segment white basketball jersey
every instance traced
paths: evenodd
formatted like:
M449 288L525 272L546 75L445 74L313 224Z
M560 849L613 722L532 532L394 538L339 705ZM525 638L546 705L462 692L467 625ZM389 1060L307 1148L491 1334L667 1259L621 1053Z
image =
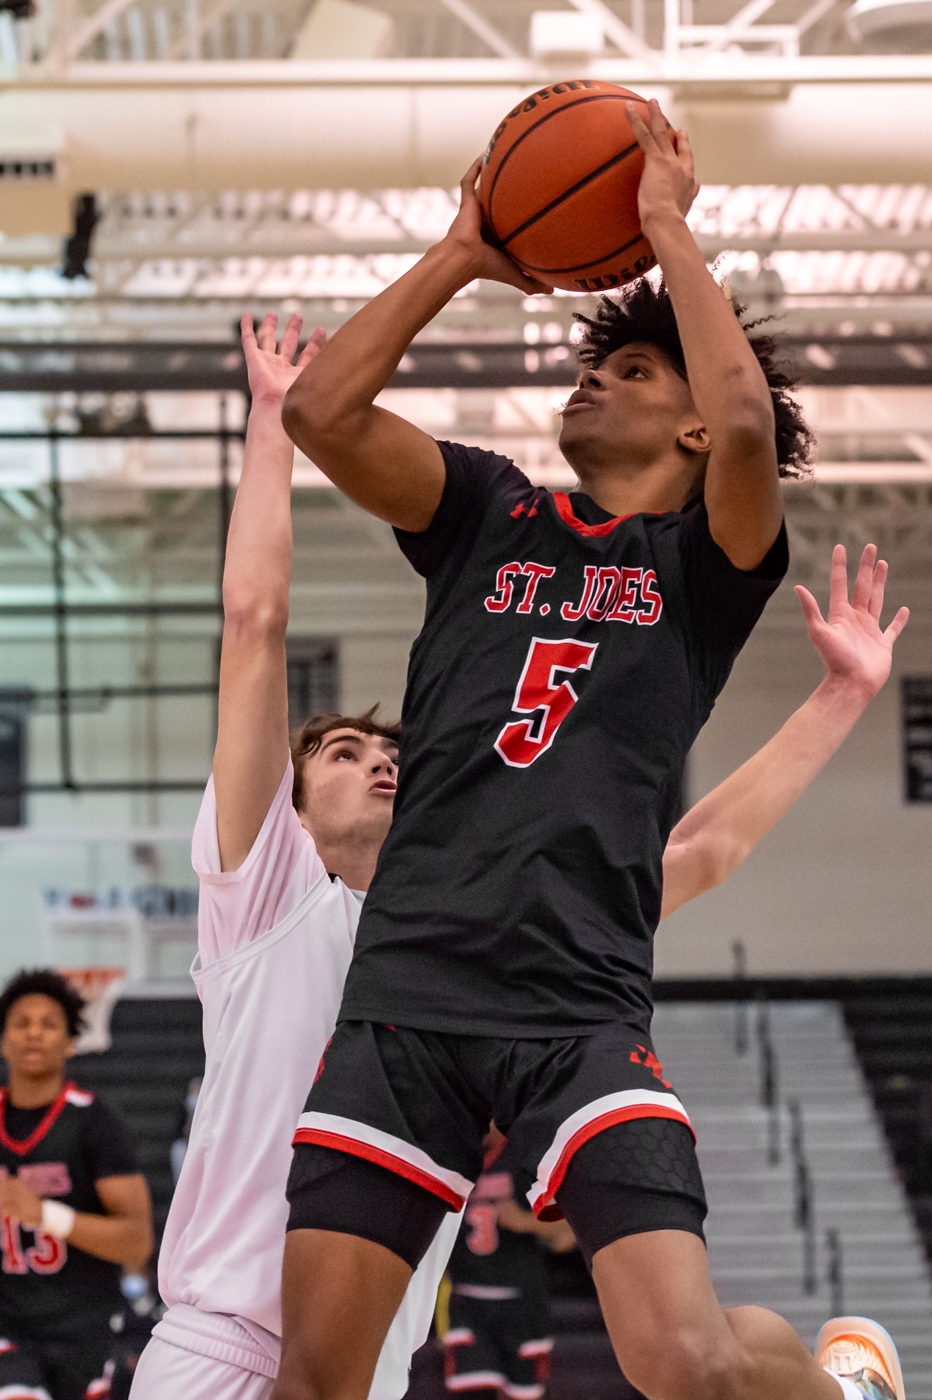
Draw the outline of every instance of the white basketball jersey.
M288 1208L284 1192L291 1161L291 1139L321 1056L334 1030L363 898L328 876L291 803L292 770L290 764L254 847L238 872L220 873L213 783L209 783L195 832L192 858L201 880L199 951L192 973L202 1002L206 1067L186 1154L166 1226L159 1260L159 1287L169 1310L156 1332L177 1345L232 1361L274 1375L281 1331L280 1278ZM385 1346L372 1392L380 1400L399 1400L406 1390L410 1353L426 1339L438 1287L460 1220L451 1214L413 1279Z

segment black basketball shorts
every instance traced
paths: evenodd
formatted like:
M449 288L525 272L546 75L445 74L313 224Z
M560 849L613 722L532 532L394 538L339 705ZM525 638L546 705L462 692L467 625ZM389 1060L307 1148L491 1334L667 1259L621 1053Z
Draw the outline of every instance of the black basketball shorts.
M460 1295L454 1285L449 1304L449 1329L441 1338L444 1349L446 1390L456 1394L501 1389L510 1400L541 1400L549 1372L550 1355L553 1347L546 1301L520 1296L500 1300Z
M482 1169L482 1142L491 1119L508 1138L514 1159L534 1182L526 1197L539 1219L555 1220L565 1213L589 1262L594 1252L621 1235L666 1228L687 1229L701 1236L706 1207L690 1122L644 1032L613 1022L589 1036L536 1040L441 1034L368 1022L340 1022L324 1055L293 1140L296 1148L288 1192L292 1210L288 1228L323 1228L357 1234L395 1247L385 1230L385 1200L376 1192L369 1208L364 1187L350 1192L348 1177L336 1197L331 1190L326 1219L315 1217L313 1203L332 1158L341 1153L404 1178L409 1189L400 1204L410 1217L412 1184L434 1197L432 1207L460 1211ZM340 1222L341 1198L346 1201L344 1224ZM364 1220L367 1209L374 1216L371 1229Z
M79 1316L70 1320L59 1330L51 1329L40 1336L0 1333L0 1397L7 1395L30 1400L92 1400L109 1395L109 1382L106 1376L107 1363L113 1349L113 1338L108 1319L95 1315L89 1318Z

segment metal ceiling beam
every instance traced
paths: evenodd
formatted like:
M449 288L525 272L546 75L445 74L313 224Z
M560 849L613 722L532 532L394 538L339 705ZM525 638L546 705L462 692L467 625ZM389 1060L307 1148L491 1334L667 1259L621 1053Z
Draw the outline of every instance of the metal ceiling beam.
M142 342L0 343L0 392L105 392L159 390L247 390L242 350L233 342ZM576 364L571 346L542 344L533 347L520 343L422 343L412 344L390 385L397 388L479 388L564 386L575 382ZM781 354L798 368L805 383L816 385L932 386L932 334L905 337L875 335L780 337Z
M466 0L440 0L441 4L500 58L512 60L521 60L522 56L486 18L482 15Z
M517 86L526 90L555 81L563 74L529 58L389 58L385 59L147 61L77 62L57 70L43 64L19 69L16 75L0 74L0 88L184 87L322 87L445 86ZM761 84L932 82L932 54L843 54L791 56L742 52L733 63L702 64L697 53L666 55L651 49L649 58L597 57L586 65L585 77L624 84L671 84L739 91Z
M131 225L100 233L94 247L95 281L102 283L101 268L108 263L119 263L121 286L146 262L189 259L208 260L253 257L276 259L302 257L351 255L355 257L425 253L432 243L408 236L398 239L343 238L328 230L263 219L252 225L246 220L201 230L186 227L182 241L170 221L160 224L155 219L144 246ZM696 241L708 262L727 250L768 255L776 251L815 252L876 252L923 253L932 250L932 230L919 228L904 232L894 229L854 229L728 234L696 233ZM22 254L0 243L0 263L22 266Z

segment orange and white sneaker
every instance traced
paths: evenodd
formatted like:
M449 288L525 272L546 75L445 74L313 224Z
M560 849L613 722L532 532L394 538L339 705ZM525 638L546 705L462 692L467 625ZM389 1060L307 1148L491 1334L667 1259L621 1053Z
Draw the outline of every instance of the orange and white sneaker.
M870 1400L905 1400L905 1391L899 1357L892 1339L883 1327L870 1319L850 1316L832 1319L823 1326L816 1343L816 1358L820 1365L834 1374L852 1382Z

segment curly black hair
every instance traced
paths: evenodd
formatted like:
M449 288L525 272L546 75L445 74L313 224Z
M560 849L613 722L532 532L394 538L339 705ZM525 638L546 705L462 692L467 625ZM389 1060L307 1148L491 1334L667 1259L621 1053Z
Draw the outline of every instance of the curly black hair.
M59 973L51 969L22 969L6 985L0 993L0 1035L3 1031L11 1008L21 998L31 995L43 995L59 1003L65 1015L69 1037L76 1038L84 1028L84 1015L85 1001L69 982Z
M672 302L664 281L656 282L643 278L622 290L619 299L601 296L594 318L574 312L574 319L585 329L576 350L582 363L595 368L615 351L628 344L639 342L652 344L662 351L683 378L687 378L685 360ZM798 382L775 362L777 343L772 336L749 334L763 322L743 323L744 308L732 299L732 305L766 378L771 394L775 418L775 435L780 475L797 479L810 477L815 440L798 404L789 394Z

